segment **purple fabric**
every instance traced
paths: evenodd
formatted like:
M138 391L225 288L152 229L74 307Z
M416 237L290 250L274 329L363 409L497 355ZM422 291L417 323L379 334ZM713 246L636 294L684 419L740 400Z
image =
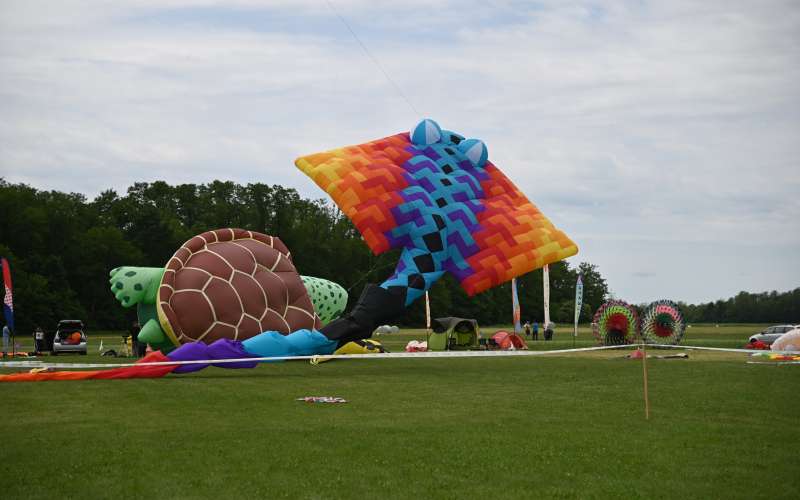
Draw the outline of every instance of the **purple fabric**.
M170 352L167 356L170 360L177 361L184 361L205 360L209 359L208 346L201 342L194 342L185 344ZM186 365L182 365L175 369L172 373L188 373L198 371L207 367L210 364L190 364Z
M249 358L253 356L246 352L242 346L241 342L228 339L219 339L208 346L209 359L226 359ZM223 368L253 368L257 366L259 362L237 362L235 363L214 363L213 366Z

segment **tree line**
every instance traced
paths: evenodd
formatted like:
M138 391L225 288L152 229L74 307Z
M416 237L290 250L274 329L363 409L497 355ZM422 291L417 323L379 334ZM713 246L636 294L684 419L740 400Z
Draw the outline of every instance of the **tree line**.
M373 256L348 218L326 199L304 199L294 189L259 183L243 185L220 181L202 184L135 183L123 196L110 189L89 201L83 194L39 190L25 184L11 184L0 178L0 255L8 258L12 266L16 323L19 334L29 333L36 325L52 330L59 319L82 319L90 330L124 329L135 317L135 311L121 308L109 290L108 271L121 265L163 266L178 247L194 235L221 227L239 227L280 237L290 250L299 273L333 280L348 289L352 306L365 283L380 283L393 271L400 251ZM729 300L697 305L682 305L688 322L800 322L800 288L786 293L739 294ZM432 315L476 318L483 325L511 322L511 293L509 283L468 298L455 279L447 275L430 289ZM550 266L551 316L556 323L571 323L574 310L574 286L579 272L583 276L584 302L580 321L587 322L608 296L608 285L595 265L584 262L575 267L563 261ZM523 320L543 320L542 270L536 270L517 279ZM424 324L424 300L411 305L400 325L420 327Z
M680 304L687 321L693 323L785 323L800 324L800 287L789 291L780 293L776 291L757 293L740 292L735 296L726 300L720 300L696 305Z

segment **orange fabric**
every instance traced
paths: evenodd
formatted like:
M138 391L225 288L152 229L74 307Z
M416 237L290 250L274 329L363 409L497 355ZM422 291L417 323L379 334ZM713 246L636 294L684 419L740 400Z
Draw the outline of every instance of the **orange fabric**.
M20 373L5 375L0 375L0 382L14 382L60 380L112 379L143 378L157 378L162 377L174 370L178 365L158 365L156 366L139 366L123 367L103 370L85 371L64 371L29 373ZM166 362L171 360L159 351L154 351L136 362L138 363L153 362Z

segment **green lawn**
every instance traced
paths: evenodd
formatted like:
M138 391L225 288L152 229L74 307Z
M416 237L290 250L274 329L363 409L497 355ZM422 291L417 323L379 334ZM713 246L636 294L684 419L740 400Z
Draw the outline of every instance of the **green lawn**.
M171 375L162 379L4 384L2 461L3 498L498 498L798 498L800 491L797 462L800 433L796 389L800 383L800 366L747 365L745 355L690 352L689 360L648 360L652 412L650 421L644 420L641 363L623 358L624 352L605 352L591 355L549 357L333 361L316 367L300 362L267 364L253 370L208 369L192 375ZM760 326L693 327L686 336L686 344L740 347ZM350 402L343 405L307 404L294 399L309 395L342 396ZM533 348L568 348L573 342L563 329L552 343L538 342ZM394 351L422 332L380 337ZM96 334L89 356L58 357L58 361L98 361ZM582 329L577 346L591 345L588 330ZM119 338L108 332L103 345L113 348Z

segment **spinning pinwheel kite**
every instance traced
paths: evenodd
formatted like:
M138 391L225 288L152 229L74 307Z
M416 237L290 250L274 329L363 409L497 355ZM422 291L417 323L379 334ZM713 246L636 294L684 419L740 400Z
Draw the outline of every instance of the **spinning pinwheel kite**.
M639 335L639 320L638 315L634 307L624 301L618 300L612 300L603 304L597 311L594 316L592 323L593 334L601 345L620 345L634 343Z
M677 304L669 300L660 300L650 304L644 313L642 318L641 333L645 342L651 344L664 344L677 345L681 340L685 332L686 325L681 312Z

